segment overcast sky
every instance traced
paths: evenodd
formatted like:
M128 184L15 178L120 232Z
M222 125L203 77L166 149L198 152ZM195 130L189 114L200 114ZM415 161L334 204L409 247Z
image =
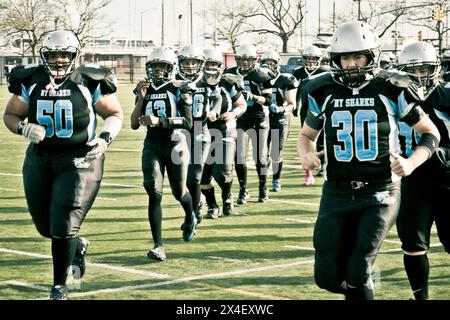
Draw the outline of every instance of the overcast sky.
M162 0L113 0L104 13L107 20L114 21L114 38L128 38L149 40L153 40L156 45L161 45L161 11ZM189 6L190 0L164 0L165 7L164 22L164 45L172 46L178 43L180 36L183 43L188 43L190 38L189 27ZM302 25L307 34L317 34L319 24L319 6L320 4L321 32L333 32L326 29L325 18L332 16L333 4L336 3L336 15L344 13L357 17L357 3L352 0L306 0L306 15ZM220 11L220 4L224 1L232 2L233 0L192 0L193 6L193 35L194 43L200 46L209 46L212 41L203 39L203 33L212 34L214 22L209 22L203 18L204 13L212 9L216 1ZM302 39L299 32L290 43L291 48L304 46L305 41L307 46L313 41L312 37L305 37L304 30ZM417 29L406 27L399 23L399 31L408 36L417 36ZM255 34L249 34L247 41L254 41ZM271 41L276 45L281 46L281 40ZM375 0L379 1L394 1L392 0ZM236 4L240 0L234 0ZM182 15L181 19L177 18Z

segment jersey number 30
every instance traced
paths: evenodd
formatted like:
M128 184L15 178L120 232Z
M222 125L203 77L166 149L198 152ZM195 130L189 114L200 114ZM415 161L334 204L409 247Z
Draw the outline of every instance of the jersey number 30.
M50 139L55 133L58 138L70 138L73 133L73 115L72 102L69 100L59 100L55 101L43 100L37 100L37 122L42 125L46 126L46 137Z
M337 140L343 144L341 145L334 145L334 153L335 157L338 161L349 162L353 159L354 155L360 161L368 161L375 160L378 154L377 131L377 113L373 110L358 110L353 117L349 111L337 111L333 112L331 119L333 127L338 127L337 134ZM354 129L354 133L352 137L352 133Z

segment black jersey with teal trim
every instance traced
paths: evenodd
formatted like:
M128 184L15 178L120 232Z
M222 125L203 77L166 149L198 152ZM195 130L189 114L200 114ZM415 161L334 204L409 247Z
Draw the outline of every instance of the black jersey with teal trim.
M290 90L298 88L299 83L297 79L291 74L284 73L280 73L278 76L270 81L272 86L272 104L279 106L283 106L286 104L285 97L285 93ZM270 112L269 114L270 118L275 119L280 119L285 118L289 116L289 114L281 113L274 113Z
M400 148L398 136L398 118L412 126L425 115L419 105L420 99L409 85L409 81L403 78L397 81L388 73L383 73L374 78L359 89L359 93L343 85L336 83L330 74L326 74L308 82L302 97L302 103L310 108L305 122L312 128L317 130L324 129L324 140L325 158L324 163L325 179L331 181L339 180L352 181L398 181L400 178L391 172L390 166L391 162L389 151L400 152Z
M191 100L191 93L195 90L185 82L181 81L169 81L157 87L154 83L150 83L143 101L142 115L152 115L161 118L167 118L182 117L190 120L185 123L192 123L192 113L190 107L193 101L187 101L183 94L185 93L189 96L189 100ZM165 128L158 126L154 127L148 126L146 138L156 143L161 142L166 143L171 140L171 138L174 128ZM138 92L135 88L134 93ZM183 128L187 130L191 128Z
M450 156L450 139L449 135L450 127L450 84L440 84L432 89L421 104L424 111L431 119L438 129L441 137L439 146L446 149L446 153ZM412 127L402 121L399 123L402 149L402 154L405 158L411 155L420 140L420 135L412 129ZM436 175L442 172L434 169L432 161L427 161L412 172L411 177L416 177L420 179L425 178L433 178L438 179L443 178Z
M40 150L46 152L71 150L77 148L85 147L86 143L95 138L96 123L96 113L94 107L95 103L101 99L103 95L113 93L117 90L115 77L109 68L93 65L81 66L60 84L51 83L50 77L42 65L26 65L14 68L8 78L8 88L10 92L18 96L29 106L28 121L44 126L46 130L46 136L38 145Z
M232 111L233 107L233 103L237 101L242 94L240 86L226 79L226 77L221 77L219 84L221 90L222 102L220 114L224 114L224 113ZM208 128L212 129L212 128L220 130L221 132L225 132L226 130L231 129L236 127L236 119L226 122L220 119L213 122L208 121Z
M243 76L243 89L250 92L255 95L261 96L263 90L271 88L270 77L269 75L256 68L254 68L251 72ZM240 120L251 119L264 119L266 113L265 113L263 105L260 104L253 101L247 101L247 110L241 115ZM228 74L240 75L237 67L232 67L225 70L223 73Z
M195 93L193 94L192 113L193 121L197 122L201 121L202 125L206 125L208 113L215 110L219 115L222 101L221 100L220 88L218 84L209 84L205 78L202 73L198 78L189 84L196 89ZM178 73L175 77L179 80L184 80Z

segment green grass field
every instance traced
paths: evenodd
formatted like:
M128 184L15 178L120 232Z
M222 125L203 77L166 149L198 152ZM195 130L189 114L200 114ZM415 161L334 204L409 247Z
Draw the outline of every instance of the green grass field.
M120 135L107 152L105 172L100 192L81 229L81 234L92 242L87 257L88 269L78 288L70 290L70 299L98 299L205 300L247 299L268 300L325 300L342 298L317 288L313 278L313 264L312 235L320 198L322 178L316 179L316 186L302 187L304 172L300 169L295 147L299 127L297 117L293 121L285 156L285 165L282 177L283 189L278 193L270 193L270 201L266 204L257 203L256 171L253 165L249 171L251 199L245 206L235 206L235 210L246 215L203 221L199 226L195 239L189 243L183 242L180 226L183 220L182 210L171 194L166 180L163 201L163 235L167 256L166 262L152 262L147 259L146 254L153 244L147 217L147 196L142 186L141 153L145 130L133 131L129 128L129 116L133 107L132 86L124 85L119 87L118 95L125 113L125 123ZM24 138L11 134L1 122L0 131L0 299L48 299L47 290L52 283L52 266L50 254L50 241L41 237L33 227L24 196L21 169L27 142ZM376 299L407 300L412 296L403 266L399 240L393 227L375 263ZM450 299L450 259L441 246L434 228L429 255L430 265L430 294L433 299ZM0 109L2 116L9 95L4 85L0 89ZM238 189L236 182L232 190L236 198Z

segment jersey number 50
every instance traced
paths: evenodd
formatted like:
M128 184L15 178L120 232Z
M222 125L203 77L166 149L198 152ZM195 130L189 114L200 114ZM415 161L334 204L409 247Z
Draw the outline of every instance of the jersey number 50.
M343 145L334 145L334 152L335 158L339 161L350 162L356 153L356 158L360 161L368 161L375 160L378 154L377 131L377 113L373 110L358 110L353 117L349 111L334 111L331 118L333 128L334 127L342 128L337 130L337 140L343 143ZM354 129L353 137L351 134Z
M55 133L58 138L70 138L73 133L73 115L72 102L69 100L59 100L55 101L45 100L37 100L37 122L42 125L46 126L46 137L50 139Z

